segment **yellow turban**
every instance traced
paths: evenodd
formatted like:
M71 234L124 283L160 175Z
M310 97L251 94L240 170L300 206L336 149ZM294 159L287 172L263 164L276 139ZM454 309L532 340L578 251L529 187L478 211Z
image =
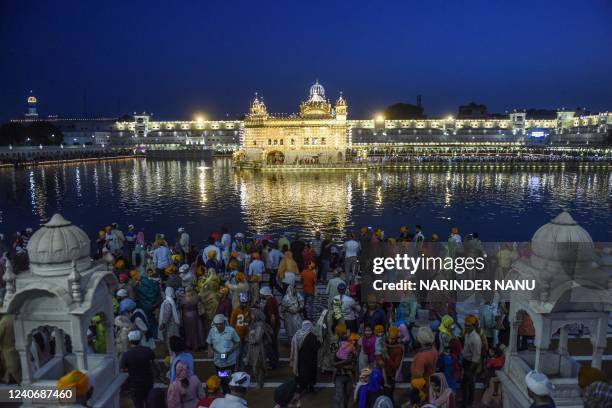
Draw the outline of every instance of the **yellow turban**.
M607 382L608 380L606 374L602 371L596 368L589 367L585 366L582 366L579 371L578 378L578 383L581 388L585 388L593 383L598 381Z
M399 328L395 326L391 326L388 331L390 339L391 338L397 338L399 335Z
M172 274L174 274L176 269L173 265L169 265L171 266L167 266L164 270L165 273L169 275Z
M241 272L240 272L236 274L236 282L244 282L246 279L245 274Z
M115 263L114 268L115 266L115 269L121 270L125 268L125 261L122 259L118 259Z
M346 325L343 323L338 323L335 328L335 331L337 335L342 335L346 334L347 330Z
M380 325L375 325L374 330L375 333L378 334L383 334L384 332L384 326L379 324Z
M351 333L348 338L349 342L355 342L359 341L360 337L357 333Z
M173 254L171 257L172 261L175 262L180 262L181 258L181 255L179 254Z
M104 230L100 230L98 233L99 240L100 239L101 239L105 238L106 232Z
M230 257L235 258L239 255L238 254L236 251L232 251L230 254Z
M221 383L221 381L219 377L215 375L211 375L206 381L206 389L207 393L213 393L217 391L220 387Z
M82 372L77 370L73 370L59 379L56 385L58 389L59 388L75 388L75 392L77 397L81 397L86 396L89 389L88 380L87 375Z
M207 252L208 259L216 258L216 252L215 250L211 250Z
M133 269L129 271L129 274L131 279L133 280L137 280L138 278L138 274L137 270Z

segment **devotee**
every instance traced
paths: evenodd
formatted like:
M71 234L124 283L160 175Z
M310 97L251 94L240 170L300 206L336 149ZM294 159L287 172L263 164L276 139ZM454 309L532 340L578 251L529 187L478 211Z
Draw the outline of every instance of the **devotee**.
M222 234L220 242L221 255L224 266L227 268L228 262L229 262L232 242L231 236L227 227L223 226L221 229Z
M172 255L165 242L161 242L158 248L155 249L153 253L153 263L157 273L162 277L165 269L173 263L171 256Z
M317 354L320 345L313 331L314 326L309 320L302 321L301 327L291 339L291 347L289 360L299 388L300 392L309 391L313 391L316 382L317 368Z
M416 332L416 340L418 344L418 348L413 358L410 369L412 379L419 378L428 379L435 371L438 358L438 353L434 345L434 336L432 330L428 327L420 327Z
M14 315L10 314L3 314L0 319L0 367L5 371L1 373L0 382L7 384L20 384L22 379L21 366L19 355L15 347L14 322Z
M238 307L233 309L230 319L230 325L234 328L240 339L240 345L237 358L237 369L241 369L243 366L243 358L245 357L247 344L247 337L249 334L249 326L252 319L251 312L248 303L248 297L246 293L241 293Z
M454 319L449 315L444 315L441 320L438 328L439 334L439 342L440 350L444 350L449 347L450 340L455 337L453 330L454 326Z
M145 275L142 275L134 288L137 308L141 310L146 318L147 331L145 337L145 341L156 338L158 334L157 331L157 317L153 310L158 308L162 302L162 300L159 282Z
M525 377L525 381L527 388L529 398L533 400L533 402L530 406L530 408L555 408L556 406L551 396L554 386L545 374L532 370Z
M293 255L295 261L298 266L298 272L304 268L306 264L305 264L302 256L305 248L305 244L301 239L300 241L299 237L296 233L294 238L290 244L290 249Z
M297 264L293 258L292 251L286 250L280 262L278 270L278 277L282 284L282 293L284 294L290 284L295 281L295 277L299 274L299 269Z
M352 280L353 278L355 266L358 258L360 248L360 244L355 238L355 233L349 233L347 241L345 241L343 246L344 258L344 277L349 280Z
M186 232L184 227L179 227L177 231L178 234L177 239L176 246L177 250L181 251L183 259L185 259L186 255L190 250L190 237L188 233Z
M201 381L193 374L189 375L186 364L180 360L176 366L176 379L169 385L167 393L167 408L197 408L199 399L205 396Z
M128 304L126 303L132 302L135 308L136 304L130 299L124 299L121 303L123 307L120 306L119 315L114 318L114 328L115 350L120 360L122 354L128 350L129 344L128 334L134 329L134 325L128 316Z
M133 264L132 258L133 252L136 247L136 242L137 234L136 234L134 225L130 224L129 226L128 224L128 230L125 235L126 244L127 250L127 256L129 261Z
M377 301L375 294L369 293L367 297L366 310L363 316L364 325L369 325L370 327L374 327L378 325L382 325L385 329L387 327L388 323L387 317L385 312L381 303Z
M170 339L170 349L174 357L171 360L169 367L169 373L168 373L170 382L174 382L176 378L176 365L180 362L184 363L187 368L187 372L188 376L193 375L194 371L194 360L192 354L187 352L185 342L183 338L178 336L172 336Z
M314 303L316 294L315 290L316 281L315 262L311 260L308 264L306 268L300 275L303 287L304 300L305 306L305 319L314 319Z
M455 408L455 396L453 390L449 386L444 375L441 373L434 373L429 378L428 403L438 408Z
M265 351L270 348L270 344L274 335L273 330L265 321L265 317L262 311L255 309L251 309L252 320L249 329L249 333L246 340L246 356L247 366L251 367L252 373L260 388L263 388L266 371L266 357L269 353Z
M248 272L248 276L250 279L256 276L257 278L256 282L261 282L263 279L263 275L265 271L265 266L264 262L260 258L260 254L257 252L253 252L251 255L251 261L249 265Z
M246 277L244 273L238 272L236 275L236 284L232 284L226 281L226 287L230 289L232 300L232 308L234 309L238 307L240 303L240 298L241 294L248 297L249 290L249 286L246 281Z
M464 407L471 406L474 399L476 374L481 361L482 340L476 330L478 323L478 319L473 315L469 315L465 318L464 325L465 332L463 348L463 366L464 368L462 384L462 404Z
M213 326L209 332L207 339L209 356L213 357L214 366L222 380L224 392L228 392L226 383L227 373L233 369L237 361L237 350L240 345L240 339L234 328L227 324L227 318L223 315L216 315L213 320ZM221 373L226 376L222 378Z
M198 311L201 308L199 299L195 291L192 286L188 286L185 291L185 295L181 298L179 302L182 312L185 341L187 349L194 351L204 348L202 323Z
M224 315L228 320L231 316L232 310L232 302L229 296L229 290L226 286L219 289L219 299L218 304L214 313L213 316L219 314ZM211 319L206 321L212 321L212 317Z
M448 256L453 258L461 255L464 251L463 244L461 236L459 234L459 229L454 226L451 228L450 237L449 235L447 250L448 248Z
M280 328L280 324L279 307L278 302L274 296L273 296L271 288L267 287L262 287L260 290L260 294L263 301L263 310L266 323L271 327L273 335L271 339L267 354L269 359L270 364L273 369L278 365L278 335Z
M206 396L198 402L198 408L210 408L210 406L215 399L224 397L224 395L221 391L221 382L220 378L216 375L211 375L206 381L205 386L205 390Z
M275 247L271 247L268 252L268 256L269 280L269 285L272 290L277 289L281 294L285 294L284 293L281 286L277 281L278 270L281 260L283 256L281 251Z
M293 378L277 387L274 392L274 400L275 404L274 408L300 408L300 394L298 393L297 384Z
M278 241L278 249L282 251L284 253L290 249L290 242L288 238L289 236L289 232L283 232L281 236Z
M332 311L328 309L323 311L317 322L316 329L318 340L322 345L319 350L318 357L318 365L321 371L336 371L333 365L334 361L334 354L337 349L337 345L339 338L339 333L344 336L346 333L346 326L343 322L337 322Z
M335 297L339 294L338 289L338 285L343 282L346 286L346 282L341 278L342 270L340 269L334 269L333 273L333 277L328 281L326 288L326 293L328 297L328 307L331 307L332 302Z
M129 393L135 408L144 408L146 399L149 391L153 388L156 368L154 364L155 356L151 349L140 345L140 341L142 336L139 330L129 332L128 336L131 346L123 355L119 365L122 371L128 371L128 385Z
M347 288L345 283L339 283L337 290L339 294L333 298L340 302L340 308L344 322L350 332L358 332L358 325L357 316L361 309L359 305L352 297L345 294Z
M244 372L237 372L232 374L229 384L230 393L225 395L224 397L215 399L209 408L245 408L249 406L245 398L250 386L250 376Z
M402 381L402 374L401 372L402 362L404 355L404 349L403 344L398 341L399 333L399 329L395 326L389 327L385 346L384 363L385 378L387 379L386 387L388 390L386 394L393 398L393 393L395 389L395 385L396 381Z
M346 335L347 333L345 328L339 324L336 327L336 332L338 336L338 342L337 351L334 355L333 360L333 365L335 369L332 378L335 387L334 404L334 408L347 408L350 395L350 388L353 381L354 369L354 365L357 359L356 351L351 347Z
M281 302L280 309L280 315L284 322L284 327L288 338L293 337L300 327L302 323L302 318L304 303L302 296L296 292L294 285L289 285Z
M209 252L214 251L215 257L214 259L218 262L222 261L221 260L221 250L215 244L215 239L212 235L208 239L208 246L205 247L201 252L202 259L208 260L209 258Z
M605 408L612 405L612 384L608 379L607 375L603 371L596 368L585 366L581 366L578 376L578 383L584 403L585 408Z
M367 377L366 384L357 388L355 400L358 408L368 408L373 406L378 397L384 395L383 388L383 377L382 372L377 368L371 369L365 369L361 371L361 377Z
M321 282L326 282L332 256L331 252L332 246L331 235L327 232L324 239L321 244L321 249L319 255L319 261L320 267L318 271L318 280Z
M166 287L165 292L165 298L160 307L159 316L159 323L158 332L166 344L169 351L170 351L169 339L173 336L180 336L180 319L179 314L175 300L175 290L170 287Z
M375 360L375 346L376 338L374 335L372 327L367 324L364 328L364 335L360 338L359 357L359 370L360 372L367 368L373 368Z

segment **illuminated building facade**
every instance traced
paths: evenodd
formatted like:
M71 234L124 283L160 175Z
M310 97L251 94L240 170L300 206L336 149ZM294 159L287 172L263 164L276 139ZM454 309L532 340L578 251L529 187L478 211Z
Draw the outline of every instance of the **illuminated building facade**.
M262 161L272 164L297 164L301 162L331 163L344 160L347 146L347 103L341 94L337 100L334 109L325 96L325 91L322 85L317 81L311 86L308 99L300 104L300 111L298 115L284 116L276 116L268 114L266 106L261 98L256 96L251 104L249 112L244 121L244 133L242 148L237 157L252 161Z

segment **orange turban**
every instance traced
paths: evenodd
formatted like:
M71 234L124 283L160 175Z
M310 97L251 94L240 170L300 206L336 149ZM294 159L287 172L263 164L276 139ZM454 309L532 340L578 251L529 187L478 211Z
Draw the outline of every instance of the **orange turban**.
M206 392L209 393L213 393L217 391L220 387L221 383L221 381L219 377L215 375L213 375L206 380Z
M171 265L169 266L167 266L164 270L165 273L169 275L174 274L176 269L175 266Z
M236 282L244 282L246 279L245 274L241 272L240 272L236 274Z
M390 326L388 331L390 339L391 338L397 338L399 335L399 328L395 326Z
M259 259L260 257L259 253L257 252L253 252L251 257L252 257L253 260Z
M464 323L467 325L476 326L478 323L478 318L475 316L473 315L469 315L465 317Z
M423 378L413 378L411 381L411 386L416 389L419 390L419 395L422 402L424 400L426 396L424 391L425 385L426 387L427 381Z
M357 333L351 333L349 336L348 341L351 342L355 342L359 341L360 337Z
M216 251L212 250L211 250L207 252L208 259L212 259L214 256L216 259Z
M233 259L228 262L228 267L230 270L234 270L237 269L238 265L237 261L234 259Z
M230 257L235 258L238 256L237 252L233 251L230 253Z
M134 280L138 280L138 274L137 270L133 269L129 271L129 274L131 279Z
M337 335L342 335L346 334L347 330L346 325L343 323L338 323L335 328L335 331Z
M114 267L119 270L121 270L125 268L125 261L122 259L118 259L115 263Z
M73 370L59 379L56 384L57 388L75 388L76 397L77 396L81 397L86 395L89 389L88 379L87 375L82 372L78 370Z
M603 371L596 368L589 367L585 366L582 366L579 371L578 378L578 383L581 388L585 388L593 383L598 381L607 382L608 380L606 375Z
M105 237L106 234L104 230L100 230L98 233L99 240L100 239L106 238Z

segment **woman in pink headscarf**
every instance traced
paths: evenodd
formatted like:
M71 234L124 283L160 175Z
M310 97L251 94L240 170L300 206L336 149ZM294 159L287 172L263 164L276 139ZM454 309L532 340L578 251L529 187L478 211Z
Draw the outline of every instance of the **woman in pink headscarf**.
M428 403L440 408L455 408L455 395L448 385L444 374L440 373L436 373L431 375L429 380Z
M201 382L196 375L188 376L188 370L187 366L183 361L179 361L176 366L175 371L176 374L175 381L170 384L167 394L167 404L168 408L197 408L198 401L206 396Z

